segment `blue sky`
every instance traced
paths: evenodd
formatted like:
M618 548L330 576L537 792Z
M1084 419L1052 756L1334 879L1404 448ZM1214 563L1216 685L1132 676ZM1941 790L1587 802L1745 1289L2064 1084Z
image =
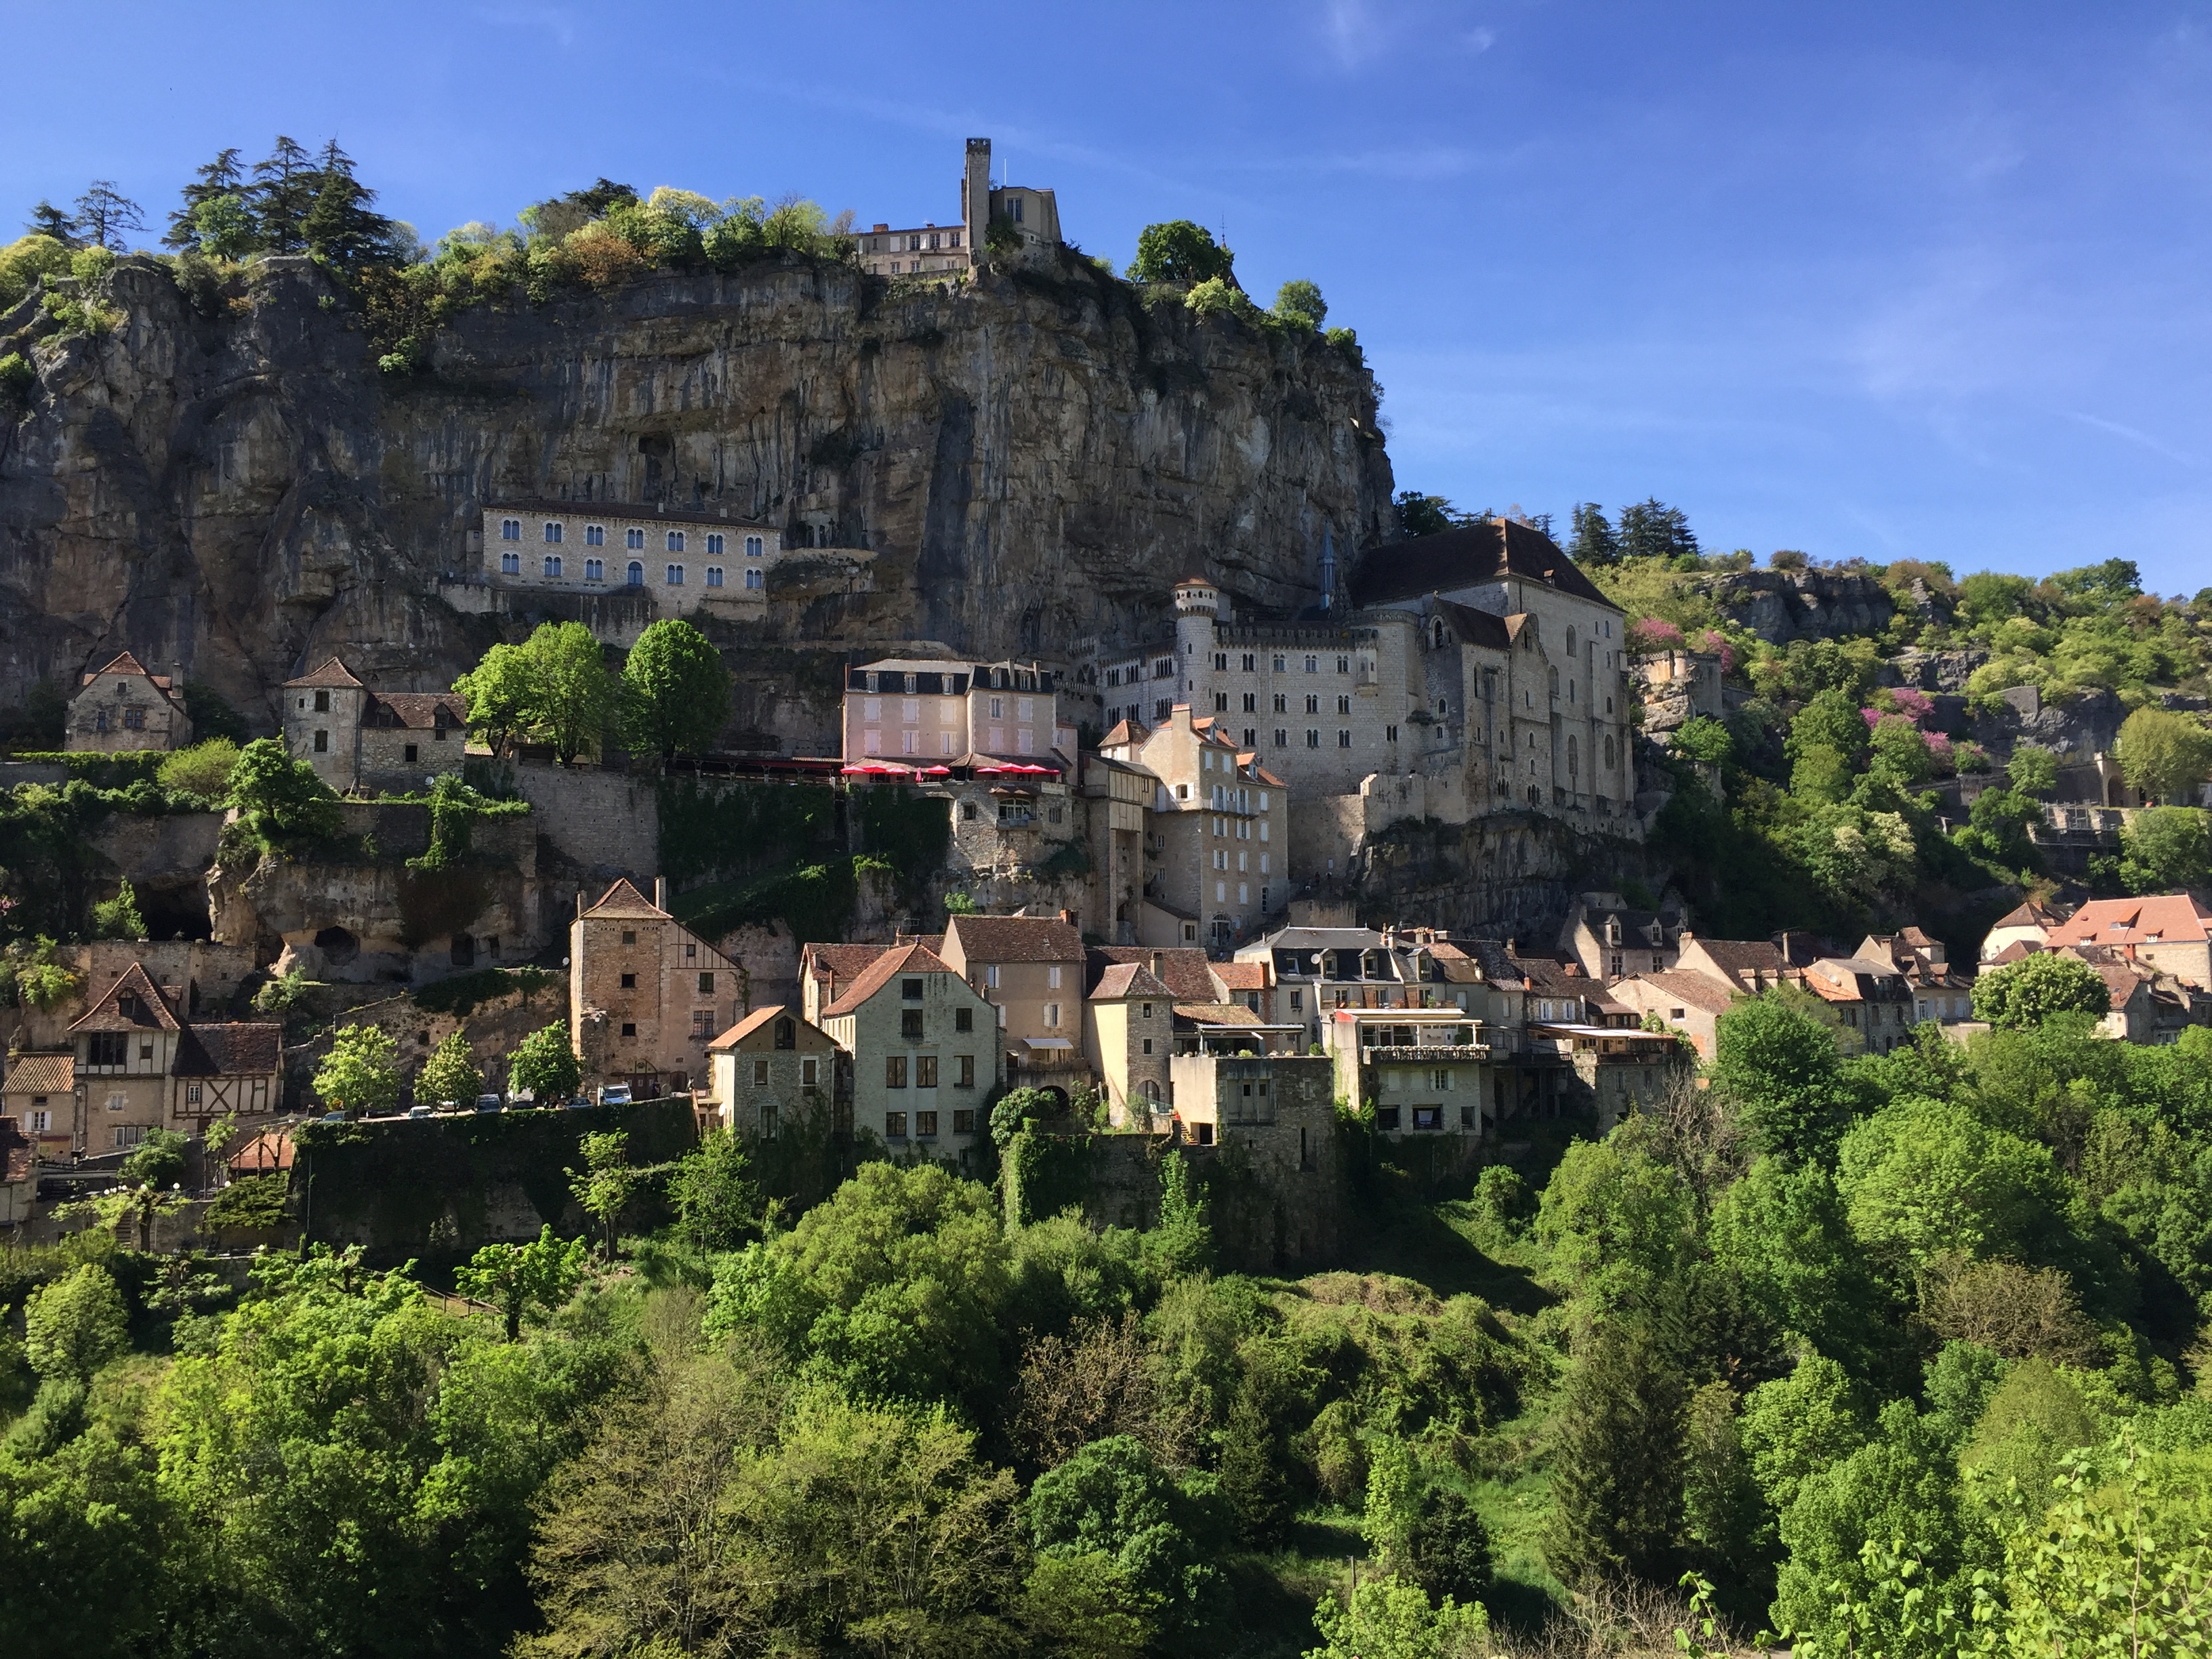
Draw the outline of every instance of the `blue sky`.
M192 167L227 144L258 155L278 131L312 144L335 132L392 211L430 237L600 176L726 195L803 193L870 220L952 219L962 138L988 134L1018 182L1055 186L1070 238L1121 263L1146 222L1187 216L1226 229L1243 283L1264 300L1288 276L1316 280L1377 371L1399 481L1474 507L1555 512L1656 495L1683 507L1705 544L2042 572L2111 556L2131 557L2168 594L2212 585L2212 5L1630 3L1285 0L1273 5L487 4L44 4L9 7L18 88L33 64L56 92L0 106L0 213L111 176L159 222Z

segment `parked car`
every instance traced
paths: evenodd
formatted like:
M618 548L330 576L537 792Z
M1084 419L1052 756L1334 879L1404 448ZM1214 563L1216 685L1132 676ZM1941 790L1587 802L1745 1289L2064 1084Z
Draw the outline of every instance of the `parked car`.
M598 1093L598 1103L604 1105L625 1105L632 1103L632 1091L628 1085L603 1085Z
M433 1108L426 1104L418 1104L409 1109L404 1115L410 1119L426 1118L433 1116Z
M347 1121L345 1113L342 1109L327 1113L315 1119L315 1121L325 1124L341 1124Z
M474 1109L478 1112L497 1112L503 1109L501 1097L495 1092L486 1092L477 1097L474 1104Z
M506 1108L510 1110L533 1108L538 1104L532 1090L517 1090L509 1091L506 1097ZM548 1104L559 1104L556 1101Z

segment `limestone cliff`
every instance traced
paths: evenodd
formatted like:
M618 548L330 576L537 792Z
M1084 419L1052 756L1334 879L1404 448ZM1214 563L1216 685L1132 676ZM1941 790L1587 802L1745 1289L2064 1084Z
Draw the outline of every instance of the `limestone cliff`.
M779 523L817 554L793 561L754 641L786 665L805 644L853 650L918 637L980 653L1066 653L1158 616L1167 585L1202 566L1250 604L1291 606L1309 601L1325 530L1342 551L1386 533L1392 483L1370 376L1342 349L1146 299L1072 255L1049 254L950 292L787 258L735 274L659 275L614 292L465 309L436 334L424 373L382 375L356 303L305 259L271 259L191 296L155 261L125 260L111 278L113 332L39 340L29 402L0 410L0 703L45 677L67 690L86 662L120 648L213 684L259 720L270 688L312 655L335 650L391 684L441 685L475 658L492 624L441 605L434 578L459 568L483 502L515 495L714 504ZM43 325L34 296L0 321L0 336L20 344Z

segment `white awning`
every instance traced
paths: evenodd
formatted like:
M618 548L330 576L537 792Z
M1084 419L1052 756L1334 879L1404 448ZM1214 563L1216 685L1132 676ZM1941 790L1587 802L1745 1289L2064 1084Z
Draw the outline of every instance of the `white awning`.
M1023 1040L1025 1046L1032 1049L1052 1050L1072 1050L1073 1044L1070 1039L1060 1037L1032 1037Z

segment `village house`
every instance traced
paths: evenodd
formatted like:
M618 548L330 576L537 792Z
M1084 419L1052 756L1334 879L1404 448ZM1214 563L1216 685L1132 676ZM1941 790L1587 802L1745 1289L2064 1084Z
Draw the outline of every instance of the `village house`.
M573 1045L586 1079L627 1085L639 1099L684 1091L706 1077L708 1044L744 1015L749 997L740 968L675 920L665 907L665 883L657 880L652 902L627 880L618 880L589 908L579 893L577 915L570 928L570 1026Z
M1504 1097L1490 1087L1492 1054L1484 1026L1455 1009L1404 1008L1389 1011L1336 1010L1328 1019L1326 1047L1334 1063L1337 1093L1347 1101L1375 1107L1375 1127L1383 1134L1480 1133Z
M1409 987L1392 941L1377 930L1348 927L1286 927L1236 950L1235 960L1267 962L1277 991L1277 1014L1281 1022L1304 1024L1308 1044L1319 1043L1328 1012L1342 1008L1382 1008L1407 1006Z
M1982 944L1978 957L1984 966L1991 964L2010 946L2019 943L2039 950L2047 944L2051 929L2060 925L2064 919L2057 911L2029 900L1993 922Z
M1755 997L1780 984L1802 982L1802 968L1792 964L1778 945L1770 940L1733 940L1705 938L1684 927L1676 939L1674 970L1698 975L1732 991Z
M112 752L180 750L191 744L194 730L180 690L169 676L151 674L130 652L124 652L100 669L82 673L80 689L69 704L63 747L71 752Z
M1669 1029L1680 1031L1689 1037L1701 1060L1710 1063L1716 1056L1717 1021L1737 999L1748 993L1714 975L1679 969L1629 975L1607 987L1607 995L1641 1016L1655 1017Z
M1237 744L1229 723L1217 717L1194 718L1189 705L1177 703L1155 727L1124 719L1100 741L1099 754L1107 761L1140 769L1156 781L1146 809L1143 848L1146 872L1136 933L1139 945L1225 949L1255 934L1270 915L1281 910L1288 887L1290 799L1281 780L1260 764L1256 752Z
M2052 950L2087 944L2106 947L2172 976L2197 989L2212 990L2212 909L2186 892L2118 899L2094 900L2084 904L2069 917L2046 927L2042 943Z
M70 1148L91 1155L129 1150L156 1127L198 1135L217 1118L233 1115L243 1124L274 1115L282 1103L282 1027L275 1024L189 1023L181 987L157 987L141 964L133 963L68 1030L73 1045ZM62 1069L21 1054L10 1062L11 1077L33 1060L26 1082L59 1082ZM38 1134L42 1144L59 1128L57 1122Z
M4 1081L0 1081L0 1112L12 1118L41 1158L67 1158L75 1146L78 1112L75 1052L60 1053L27 1052L9 1054Z
M1174 1053L1174 997L1167 985L1140 963L1117 963L1104 967L1085 1000L1085 1047L1114 1125L1150 1127L1152 1120L1167 1110L1170 1059Z
M805 1121L831 1108L837 1097L842 1051L827 1032L781 1004L755 1010L709 1043L708 1095L714 1114L723 1127L746 1138L773 1140L786 1125Z
M768 574L786 550L779 527L720 509L687 509L655 504L519 499L493 501L482 509L483 574L496 586L542 596L614 596L649 601L661 615L679 616L700 609L738 621L766 616Z
M957 1157L968 1164L978 1134L988 1129L980 1115L1003 1084L996 1009L954 969L930 949L915 942L878 951L875 960L823 1009L818 1024L853 1060L852 1124L854 1133L876 1136L896 1156Z
M1912 993L1904 976L1889 963L1860 957L1831 957L1818 959L1805 969L1804 988L1820 1000L1841 1022L1844 1032L1856 1036L1857 1047L1870 1054L1881 1054L1909 1042L1914 1020Z
M1630 974L1665 971L1677 966L1683 926L1679 912L1633 909L1618 894L1591 892L1577 896L1557 942L1561 957L1578 963L1583 973L1601 984Z
M848 670L842 708L842 752L847 770L942 778L960 772L981 776L1061 778L1069 771L1077 751L1077 726L1072 713L1062 710L1054 673L1033 662L979 663L927 659L882 659Z
M468 714L466 698L453 692L389 692L373 690L335 656L308 674L287 682L282 688L284 737L290 754L308 763L323 781L337 793L419 793L443 774L459 771L464 763Z
M1914 1022L1930 1021L1948 1024L1972 1019L1971 978L1954 973L1948 963L1948 947L1917 926L1909 926L1894 934L1869 934L1853 954L1861 959L1890 964L1903 976L1912 995Z
M876 222L853 238L860 269L870 275L895 277L951 276L968 272L986 246L994 222L1018 246L1056 245L1062 240L1054 190L992 184L992 145L989 138L969 138L960 185L960 221L941 227L933 222L896 228L888 222Z
M1091 1069L1084 1048L1082 999L1085 976L1085 947L1075 928L1063 917L954 915L936 953L994 1008L999 1046L1003 1052L1002 1073L1009 1088L1032 1087L1054 1094L1064 1105L1089 1082Z

